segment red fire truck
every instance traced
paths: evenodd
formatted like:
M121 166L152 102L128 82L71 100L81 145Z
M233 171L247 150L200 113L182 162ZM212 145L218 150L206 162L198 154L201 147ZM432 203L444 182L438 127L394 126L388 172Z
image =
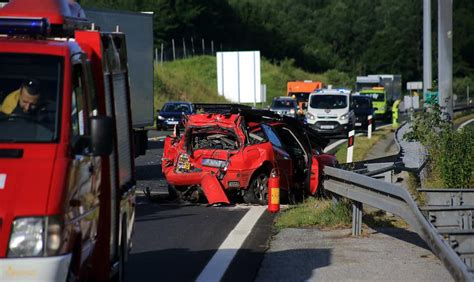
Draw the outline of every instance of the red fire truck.
M127 53L124 32L99 32L84 18L73 18L68 0L12 0L0 10L0 222L0 281L78 281L89 280L102 281L114 278L121 280L131 241L135 211L135 187L134 160ZM36 96L36 104L24 99ZM33 104L29 111L25 111L25 103Z

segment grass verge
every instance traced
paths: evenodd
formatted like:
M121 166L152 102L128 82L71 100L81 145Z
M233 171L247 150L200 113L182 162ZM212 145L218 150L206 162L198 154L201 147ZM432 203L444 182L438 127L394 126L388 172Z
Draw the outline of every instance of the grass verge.
M217 88L217 81L216 58L212 56L198 56L191 58L169 62L165 62L155 66L154 81L154 104L156 109L160 109L165 102L170 101L178 101L216 103L229 102L223 97L218 95ZM275 96L286 96L287 90L287 81L294 80L306 80L321 81L326 85L330 84L340 87L344 86L348 87L353 79L347 74L334 70L330 70L320 74L306 72L301 69L294 66L294 61L290 60L284 60L280 62L272 62L262 57L261 64L261 83L267 85L267 106Z
M355 162L364 160L372 147L379 141L388 137L388 134L392 134L393 130L389 127L387 127L378 130L372 133L372 138L368 140L367 136L356 136L354 143L354 150L353 161ZM340 146L335 155L339 163L346 163L347 157L347 145Z
M324 230L329 230L350 228L352 223L352 208L351 201L344 199L334 205L331 200L324 200L313 198L308 198L305 202L297 205L291 206L287 209L282 211L276 219L275 226L278 231L287 228L318 228ZM364 225L372 228L383 227L390 227L405 228L409 225L397 216L387 216L385 212L367 207L364 208L363 219Z
M346 228L351 226L352 214L349 201L342 201L336 205L333 205L332 201L328 200L320 200L313 198L308 198L304 203L292 206L280 213L276 220L275 225L278 230L286 228L293 228L316 227L323 229L328 228L336 229L337 228Z
M469 119L474 119L474 113L470 113L470 114L465 115L455 118L453 122L454 126L456 127L460 125L466 121L471 120Z

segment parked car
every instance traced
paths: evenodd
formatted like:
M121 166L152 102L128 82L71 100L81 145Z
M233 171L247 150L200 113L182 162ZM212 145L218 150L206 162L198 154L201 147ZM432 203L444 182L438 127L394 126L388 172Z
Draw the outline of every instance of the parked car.
M271 105L269 109L271 111L283 116L287 116L297 118L298 114L298 107L296 99L295 99L291 97L277 97L275 98L274 98Z
M352 107L356 118L355 123L355 128L360 129L367 130L368 126L368 116L372 114L372 130L375 130L376 125L375 124L375 109L373 106L372 99L370 96L362 95L352 95Z
M163 105L162 109L157 111L156 126L157 130L164 130L172 128L176 125L183 126L184 115L188 115L194 112L194 107L192 103L188 102L167 102Z
M337 162L334 156L322 153L322 149L327 145L327 141L319 136L309 127L292 118L282 117L269 111L241 109L237 112L224 113L208 113L191 115L185 124L185 128L181 136L169 136L165 139L162 163L162 171L169 185L170 196L192 201L196 201L204 196L210 204L219 203L230 203L229 198L233 201L243 200L247 204L266 204L269 175L274 168L279 172L281 195L293 202L300 198L305 194L316 195L321 188L322 168L326 165L334 166Z

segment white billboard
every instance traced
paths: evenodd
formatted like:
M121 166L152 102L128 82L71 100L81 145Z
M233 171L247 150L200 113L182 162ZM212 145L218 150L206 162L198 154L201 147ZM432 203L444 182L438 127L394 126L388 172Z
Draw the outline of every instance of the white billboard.
M235 103L262 103L261 90L260 55L260 51L243 51L241 52L217 52L217 85L219 95L223 96L228 100Z

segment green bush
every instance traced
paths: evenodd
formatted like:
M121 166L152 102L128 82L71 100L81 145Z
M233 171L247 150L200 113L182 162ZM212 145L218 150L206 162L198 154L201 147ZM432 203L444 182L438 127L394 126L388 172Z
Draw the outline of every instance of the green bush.
M460 131L450 130L443 132L440 137L440 149L438 158L436 162L441 173L440 175L446 187L455 188L469 188L471 179L473 174L474 164L474 130L466 127Z
M418 113L415 117L412 123L412 131L404 135L404 139L412 141L419 141L427 150L430 157L429 170L433 178L438 175L441 179L444 186L451 188L468 188L473 177L474 167L474 130L467 128L459 131L455 130L449 122L442 118L441 112L438 106L434 106L429 112Z

